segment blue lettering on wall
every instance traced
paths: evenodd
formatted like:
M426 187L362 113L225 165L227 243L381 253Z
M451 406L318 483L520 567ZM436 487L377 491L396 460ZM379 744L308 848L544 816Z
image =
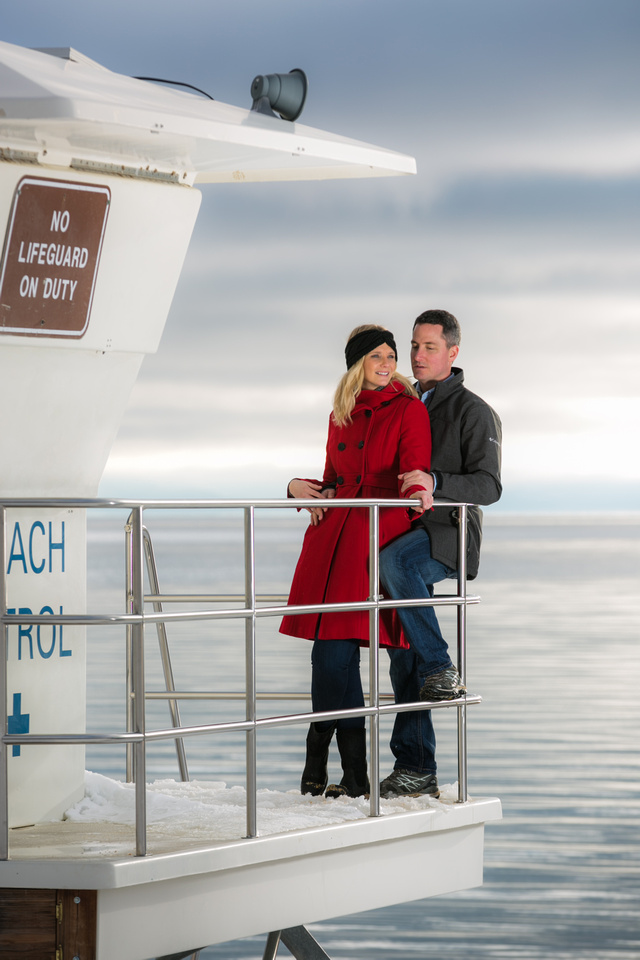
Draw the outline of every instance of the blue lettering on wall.
M45 536L45 530L44 526L40 521L36 521L32 525L29 536L29 559L32 570L36 573L42 573L45 567L45 561L44 557L39 565L36 565L33 554L33 539L35 531L39 530L42 536Z
M51 657L54 651L56 639L56 629L55 625L52 625L51 630L51 644L46 652L42 645L41 630L41 625L37 625L37 647L41 657L47 659ZM52 607L44 606L40 612L42 614L47 613L53 615Z
M13 715L7 718L7 730L9 735L14 735L27 734L29 731L29 724L30 714L22 714L21 709L21 693L13 693ZM21 745L14 744L12 747L12 756L20 756Z
M54 565L54 552L57 552L61 572L65 573L65 521L61 521L59 534L53 532L53 523L49 520L48 527L48 540L44 525L41 521L36 521L31 525L27 539L28 545L28 563L19 521L15 523L8 564L7 574L10 574L14 563L22 565L22 571L26 574L30 571L36 574L45 572L48 557L48 573L52 573Z
M72 650L63 648L63 626L61 623L59 626L59 657L68 657L72 656L73 652ZM63 615L63 608L64 607L60 606L59 611L60 615ZM46 608L47 610L50 608Z
M65 547L65 522L62 520L61 527L61 539L58 543L53 541L52 526L51 520L48 525L49 529L49 572L51 572L53 564L52 560L53 550L61 550L61 572L65 573L65 555L64 551Z
M73 656L73 650L64 648L63 625L52 624L48 626L29 624L18 624L18 660L23 660L23 641L25 641L25 652L24 659L34 660L38 656L43 659L49 659L53 656L57 646L57 654L60 658ZM39 615L54 614L52 607L46 605L39 611ZM29 616L33 613L30 608L22 607L17 611L20 615ZM16 608L7 608L7 614L16 615ZM60 616L64 613L62 605L59 609ZM9 645L7 645L7 659L9 659ZM34 645L34 631L35 633L35 648ZM52 631L49 637L48 630Z
M14 560L22 562L24 573L27 573L27 566L19 523L15 523L14 530L10 553L7 574L11 572L12 565ZM16 552L16 539L19 546L19 552Z
M29 624L18 624L18 660L22 660L22 641L24 637L28 640L29 648L29 659L33 660L33 644L32 633L33 625ZM19 608L19 614L24 615L30 615L32 612L30 608Z

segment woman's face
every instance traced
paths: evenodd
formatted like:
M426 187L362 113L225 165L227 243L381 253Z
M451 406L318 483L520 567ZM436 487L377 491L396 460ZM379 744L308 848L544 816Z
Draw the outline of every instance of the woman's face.
M397 365L394 349L384 343L365 356L364 361L364 374L363 389L376 389L389 383Z

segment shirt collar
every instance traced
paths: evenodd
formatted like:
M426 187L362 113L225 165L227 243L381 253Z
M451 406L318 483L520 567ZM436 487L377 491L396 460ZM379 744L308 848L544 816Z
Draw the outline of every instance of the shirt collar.
M420 387L419 382L416 382L415 387L422 402L427 405L437 386L441 383L445 383L453 379L456 373L452 372L444 381L441 381L433 387L423 392Z

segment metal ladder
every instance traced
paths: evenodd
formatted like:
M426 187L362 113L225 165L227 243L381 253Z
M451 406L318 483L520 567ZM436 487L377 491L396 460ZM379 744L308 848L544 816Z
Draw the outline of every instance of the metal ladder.
M303 925L268 933L263 960L276 960L280 943L284 945L295 960L330 960L328 955ZM163 612L162 602L157 598L161 596L157 567L151 536L147 527L142 527L146 569L151 592L150 598L155 613ZM175 693L176 690L165 623L159 620L156 625L166 693ZM178 764L181 780L186 783L190 780L183 737L175 737ZM181 726L179 706L177 699L167 699L172 725L177 728ZM158 960L198 960L202 948L193 952L156 958Z

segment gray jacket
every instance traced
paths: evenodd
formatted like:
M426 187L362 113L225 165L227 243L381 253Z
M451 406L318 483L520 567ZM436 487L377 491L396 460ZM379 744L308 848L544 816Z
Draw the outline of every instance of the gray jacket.
M452 367L453 378L436 386L426 405L431 422L432 440L432 458L431 469L437 480L435 500L487 505L499 500L502 490L500 476L502 431L500 419L488 404L463 386L464 376L463 369ZM455 509L449 510L445 507L436 507L423 515L417 522L423 524L429 534L432 557L454 569L458 566L458 529ZM482 512L477 505L468 510L468 530L467 575L470 580L477 576L482 535Z

